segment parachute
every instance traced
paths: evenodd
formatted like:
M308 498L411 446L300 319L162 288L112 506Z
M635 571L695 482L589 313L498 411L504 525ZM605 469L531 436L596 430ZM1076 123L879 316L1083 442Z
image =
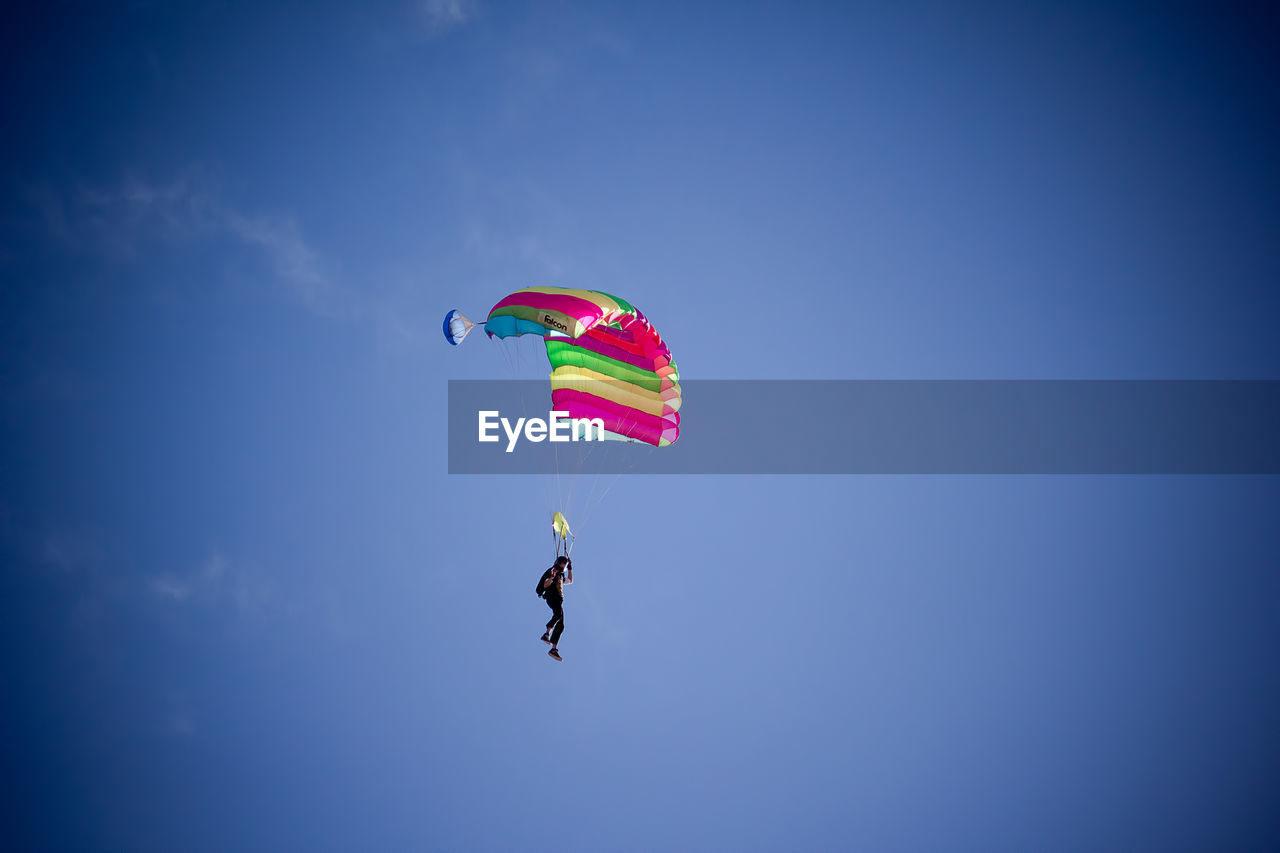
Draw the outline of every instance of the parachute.
M568 555L571 550L574 537L562 512L556 510L552 517L552 528L556 543L558 557L561 553Z
M574 432L590 432L592 437L666 447L679 440L681 395L678 369L666 344L646 317L628 301L600 291L555 287L532 287L512 292L492 307L483 328L491 340L533 335L542 337L551 367L550 382L552 411L566 413ZM444 335L451 345L458 345L475 324L454 309L444 317ZM551 520L558 555L570 553L575 538L562 512L555 510Z
M462 342L475 324L457 310L451 310L445 316L443 324L443 332L446 339L451 345L456 346Z
M553 409L568 412L570 419L602 420L606 438L647 443L661 448L673 444L679 437L681 393L678 370L665 343L644 315L627 301L603 292L555 287L535 287L516 291L498 302L491 311L483 329L491 337L504 338L528 334L542 335L553 371L550 375Z

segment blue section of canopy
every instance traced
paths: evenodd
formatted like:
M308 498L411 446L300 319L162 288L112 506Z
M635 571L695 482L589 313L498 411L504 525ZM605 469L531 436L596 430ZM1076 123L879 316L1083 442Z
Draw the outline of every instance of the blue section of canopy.
M539 323L517 318L509 315L499 315L488 320L484 327L487 334L501 338L529 334L536 334L540 336L546 336L548 329Z

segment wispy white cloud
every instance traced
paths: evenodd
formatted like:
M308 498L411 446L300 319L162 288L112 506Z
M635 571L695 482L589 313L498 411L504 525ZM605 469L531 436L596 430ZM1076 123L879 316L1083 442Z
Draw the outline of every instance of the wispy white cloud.
M556 279L564 274L565 267L557 253L547 246L545 238L535 233L507 234L496 232L478 220L473 222L465 229L464 244L469 252L491 264L508 265L513 264L518 268L537 271L541 275Z
M261 250L281 280L304 306L317 314L333 316L341 313L339 289L323 270L316 253L304 238L296 222L292 218L250 217L225 209L221 214L221 219L228 231L245 244Z
M112 188L81 186L69 193L58 193L45 186L28 191L29 202L38 210L48 235L73 251L100 254L120 260L134 260L157 243L182 243L226 239L258 252L277 281L287 289L297 303L316 314L329 317L346 316L354 311L354 300L328 274L317 250L309 243L295 218L287 214L248 213L229 203L208 187L194 171L162 183L131 176Z
M268 573L231 561L216 547L185 567L129 575L92 537L65 529L53 529L41 537L32 537L23 544L23 550L34 565L42 567L69 593L68 606L73 625L81 631L95 632L110 620L110 615L127 612L141 604L159 613L196 609L217 612L223 617L254 621L270 613L288 610L290 605L278 592Z
M154 576L150 579L149 587L155 598L180 604L221 595L224 581L227 575L227 562L221 555L215 552L209 555L195 570L178 573L168 573Z
M417 7L419 16L431 34L438 34L462 26L472 19L478 10L478 4L473 0L419 0Z
M39 558L43 565L62 575L78 575L94 564L98 557L97 550L87 539L70 534L66 531L49 532L44 538L40 547Z
M176 191L143 186L130 179L111 191L80 185L68 188L58 188L47 183L32 184L25 188L24 197L37 216L45 236L56 242L61 248L80 253L92 253L118 258L129 258L135 256L146 237L163 236L169 238L191 229L180 224L192 218L186 202L175 204Z
M178 607L225 608L237 617L250 618L261 616L277 603L269 581L263 576L232 565L222 553L214 550L195 566L187 570L155 574L148 579L147 588L152 599L162 604Z

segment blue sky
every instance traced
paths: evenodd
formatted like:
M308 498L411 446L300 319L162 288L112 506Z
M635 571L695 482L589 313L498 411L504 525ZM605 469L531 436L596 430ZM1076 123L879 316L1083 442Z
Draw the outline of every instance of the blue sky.
M446 475L446 381L509 375L500 349L479 335L454 351L439 336L440 316L453 307L480 318L506 292L535 283L597 288L628 297L658 325L688 379L1279 379L1280 186L1276 22L1257 7L1071 3L424 3L32 4L3 12L0 246L0 629L5 847L78 850L1252 850L1280 844L1278 485L1276 477L621 477L593 511L578 543L560 665L536 639L548 614L530 588L549 561L547 483L537 478Z

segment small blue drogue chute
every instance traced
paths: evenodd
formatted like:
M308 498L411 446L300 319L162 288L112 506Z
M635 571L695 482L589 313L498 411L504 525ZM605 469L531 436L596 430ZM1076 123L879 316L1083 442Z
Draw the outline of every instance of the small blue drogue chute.
M462 342L469 332L476 324L471 321L460 312L455 309L450 311L444 316L443 333L447 341L452 345L456 346Z

